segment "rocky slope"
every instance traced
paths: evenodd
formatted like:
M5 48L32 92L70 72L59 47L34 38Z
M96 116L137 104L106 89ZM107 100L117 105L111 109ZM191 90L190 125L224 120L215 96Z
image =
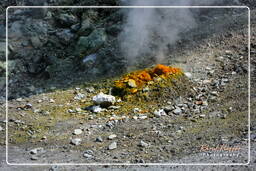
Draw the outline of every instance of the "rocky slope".
M188 74L191 88L195 93L172 99L167 96L165 100L155 104L122 101L110 107L99 112L84 110L92 104L92 98L100 92L109 93L114 82L125 70L126 62L118 50L115 38L119 32L122 16L118 10L108 11L78 10L37 10L39 17L24 17L34 10L22 10L12 12L10 29L14 30L10 36L11 47L10 59L9 136L9 162L25 162L30 163L47 162L92 163L96 162L105 163L176 163L211 162L246 163L248 146L248 80L247 17L246 12L233 10L221 12L209 12L200 18L201 22L191 33L183 35L183 39L174 46L166 63L183 68ZM255 35L252 31L251 48L251 133L252 156L255 156L255 63ZM211 156L205 157L199 148L205 144L213 147L219 144L241 147L238 157L217 157ZM1 128L0 135L4 137L4 104L1 104ZM40 167L40 169L72 169L83 170L83 167L54 167ZM144 170L167 169L166 167L135 167L136 170ZM172 166L177 170L185 170L183 166ZM139 66L144 68L155 62L154 61ZM178 82L181 86L188 87L185 82ZM250 27L255 28L254 16ZM250 168L254 166L255 162L253 157ZM250 169L241 165L238 169ZM5 170L12 169L3 164ZM21 27L21 33L14 32ZM208 169L203 167L195 167L195 169ZM102 168L102 170L112 170L113 168ZM83 18L90 15L89 21ZM120 168L115 169L129 170L130 168ZM91 44L91 39L98 40ZM2 138L1 145L6 144ZM211 169L221 169L219 166ZM93 170L98 168L88 167ZM252 16L256 13L252 10ZM94 28L85 27L89 25Z

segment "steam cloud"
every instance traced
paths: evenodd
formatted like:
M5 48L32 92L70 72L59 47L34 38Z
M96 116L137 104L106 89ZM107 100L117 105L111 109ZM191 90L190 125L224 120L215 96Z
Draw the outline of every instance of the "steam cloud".
M128 66L133 66L137 62L141 60L149 54L154 56L155 62L159 63L163 62L168 51L168 46L170 46L180 39L180 33L185 32L197 25L191 11L189 8L132 8L127 10L127 14L126 15L127 19L124 25L123 30L119 37L121 50L128 61ZM193 5L193 0L181 0L174 2L169 2L165 0L134 0L128 4L125 0L124 3L126 5L139 6L165 6L170 5L181 6L188 6ZM204 5L209 5L209 2L204 1ZM196 5L202 5L201 3Z

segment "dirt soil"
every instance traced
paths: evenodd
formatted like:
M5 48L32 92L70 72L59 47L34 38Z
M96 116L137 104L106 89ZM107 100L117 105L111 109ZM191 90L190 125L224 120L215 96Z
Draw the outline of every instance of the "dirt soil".
M200 31L196 30L186 37L185 41L180 41L182 45L175 49L175 53L171 53L166 64L179 67L193 75L183 82L178 82L177 86L182 85L188 87L196 93L192 96L186 93L175 99L167 98L159 103L130 101L132 102L121 101L112 108L99 113L94 113L84 109L92 104L92 97L101 92L108 93L115 78L109 79L95 83L82 84L68 89L54 89L50 92L19 99L9 100L8 119L9 130L8 162L13 163L119 163L135 164L158 163L229 163L248 163L248 46L248 26L246 13L237 13L235 17L223 16L205 21ZM182 170L189 169L185 166L70 166L6 166L5 161L5 131L0 131L0 151L0 170L28 170L28 168L36 170L149 170ZM255 32L256 24L255 16L256 10L251 10L251 17L251 83L250 87L251 93L250 114L251 124L251 159L249 165L229 167L230 169L245 170L254 170L256 161L255 157L256 149L256 119L255 115L256 109L256 64L256 45ZM211 147L215 147L222 144L232 147L240 147L239 151L233 152L234 156L212 156L212 151L202 152L202 144ZM220 166L192 166L190 170L220 170L229 169ZM0 126L5 129L5 104L1 104ZM158 117L154 114L154 110L164 109L166 115ZM80 145L75 145L70 142L77 138L81 139ZM81 134L74 135L75 128L81 130ZM86 96L80 99L75 98L79 93ZM111 144L116 142L116 148L109 150ZM34 155L30 150L40 148ZM175 112L175 109L181 109L180 113Z

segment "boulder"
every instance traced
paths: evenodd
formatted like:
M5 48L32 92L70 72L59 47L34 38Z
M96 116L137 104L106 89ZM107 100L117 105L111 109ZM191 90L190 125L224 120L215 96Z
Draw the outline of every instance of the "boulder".
M95 96L94 96L92 100L93 100L94 104L99 105L102 107L108 107L112 105L116 102L116 100L114 96L105 94L101 92L100 93Z
M107 37L105 33L104 29L96 29L88 36L81 36L78 41L76 48L76 51L77 55L86 54L94 53L95 52L104 45L105 42Z

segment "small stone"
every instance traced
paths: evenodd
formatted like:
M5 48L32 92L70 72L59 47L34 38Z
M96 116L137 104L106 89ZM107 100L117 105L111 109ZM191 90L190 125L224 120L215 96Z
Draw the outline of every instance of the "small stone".
M51 103L55 103L55 100L51 99L50 100L49 102Z
M165 112L167 113L173 110L174 109L173 106L169 105L170 106L165 106L164 109Z
M139 144L140 147L148 147L149 145L149 144L141 140Z
M133 119L136 120L139 118L137 116L133 116Z
M80 108L76 108L75 111L77 112L81 112L83 110Z
M133 113L138 113L142 111L138 108L134 108L133 111Z
M15 99L19 102L24 101L22 100L24 99L20 98Z
M155 110L153 113L155 117L159 117L167 115L166 114L164 110L165 109L161 109L159 110Z
M103 109L99 106L93 106L91 110L93 113L98 113L102 111Z
M90 159L93 158L93 155L92 155L85 153L84 152L83 157Z
M188 78L192 78L192 74L189 72L186 72L184 73L186 77L187 75Z
M33 160L38 160L39 158L37 156L33 155L33 157L32 155L30 159Z
M75 138L71 140L71 144L76 145L80 145L81 143L81 139L79 138Z
M3 131L4 130L0 125L0 131Z
M108 109L112 109L115 110L120 108L122 106L109 106Z
M218 96L218 92L217 91L213 91L212 90L211 95L216 96Z
M141 119L147 119L147 116L146 115L142 115L137 118Z
M228 55L232 55L232 51L230 50L225 50L225 54Z
M71 109L68 109L68 112L71 113L75 113L75 111Z
M226 119L227 117L227 115L225 114L223 114L219 117L222 119Z
M86 91L90 93L93 93L95 91L94 87L88 87L84 89L86 90Z
M75 129L73 133L73 134L77 135L82 134L83 131L80 129Z
M205 118L206 115L204 114L199 115L200 118Z
M150 88L149 87L145 87L141 90L144 92L146 92L150 91Z
M103 142L103 141L102 137L97 137L96 140L96 142Z
M80 100L86 97L85 96L85 95L81 93L79 93L73 98L76 100Z
M32 104L29 103L24 106L25 109L29 109L32 108Z
M42 111L39 109L34 109L33 113L34 111L34 113L38 113Z
M177 115L181 114L182 110L178 107L176 107L176 109L172 112L176 115Z
M137 86L135 80L131 79L128 80L128 85L133 88L136 88Z
M109 150L112 150L117 148L117 144L118 143L115 142L111 143L108 147Z
M203 82L201 83L205 84L209 84L213 81L209 80L203 80Z
M39 103L40 103L43 101L41 100L36 101Z
M37 148L30 150L30 154L35 154L43 152L45 150L41 147Z
M118 136L114 134L110 134L112 135L109 135L108 139L111 140L117 137Z

